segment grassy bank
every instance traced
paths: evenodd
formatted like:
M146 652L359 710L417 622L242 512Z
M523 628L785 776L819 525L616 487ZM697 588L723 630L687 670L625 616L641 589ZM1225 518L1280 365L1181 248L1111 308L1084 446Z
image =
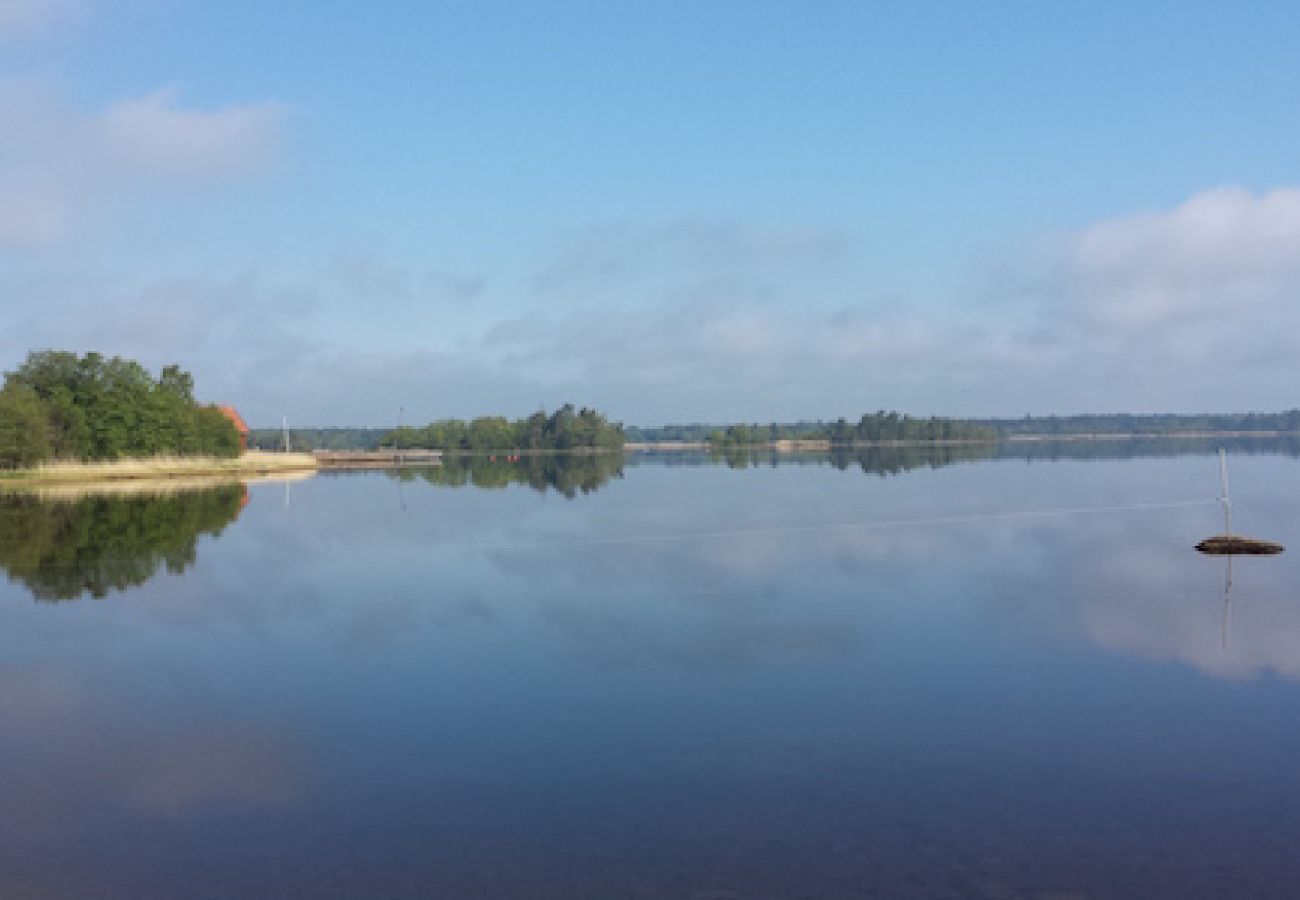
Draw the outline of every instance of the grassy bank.
M129 498L142 497L170 497L229 484L286 483L310 479L316 475L316 470L304 469L262 473L217 474L201 475L176 475L154 478L141 478L89 481L46 481L7 479L0 478L0 496L28 496L47 501L63 502L80 500L89 497Z
M239 457L227 458L191 456L135 458L106 462L54 462L27 469L0 470L0 483L41 484L82 483L116 481L222 476L240 478L245 476L314 470L318 467L315 458L307 453L274 453L250 450Z

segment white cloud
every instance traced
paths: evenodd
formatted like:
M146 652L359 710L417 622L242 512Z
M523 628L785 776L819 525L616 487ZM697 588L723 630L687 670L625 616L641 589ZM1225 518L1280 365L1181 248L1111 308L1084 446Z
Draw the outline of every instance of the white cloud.
M180 184L242 176L267 161L273 152L285 110L277 103L258 103L203 110L180 107L175 91L167 90L115 103L99 113L84 114L70 108L43 85L17 79L0 80L0 134L7 136L0 149L0 249L45 246L70 234L106 204L147 191L176 189Z
M510 367L551 372L599 391L602 402L638 410L637 420L818 417L892 406L918 413L1011 414L1026 412L1279 409L1293 407L1300 360L1295 353L1295 335L1300 334L1300 189L1283 187L1260 195L1234 187L1204 191L1174 208L1106 220L1056 240L1047 255L1026 246L1024 259L977 302L904 305L871 288L871 275L841 264L831 280L823 275L837 240L794 242L800 250L768 259L761 231L740 224L619 230L581 240L545 273L537 308L500 323L484 335L484 346ZM604 299L632 295L636 303ZM819 261L811 246L830 254Z
M1300 188L1281 188L1258 196L1238 188L1220 188L1199 193L1172 210L1121 217L1092 226L1068 240L1061 255L1059 278L1071 314L1089 326L1127 333L1141 333L1183 325L1209 315L1223 321L1237 316L1291 311L1300 283Z
M142 97L118 101L97 118L93 126L95 141L107 164L118 163L151 172L197 177L218 176L244 172L265 162L272 149L277 129L284 112L282 105L270 102L226 107L212 110L183 109L177 105L177 91L167 88Z

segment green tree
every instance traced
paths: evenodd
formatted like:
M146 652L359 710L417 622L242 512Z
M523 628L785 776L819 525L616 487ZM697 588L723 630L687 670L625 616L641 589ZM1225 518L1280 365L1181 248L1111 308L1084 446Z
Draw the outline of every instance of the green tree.
M49 422L46 412L34 391L27 387L16 385L6 385L0 392L0 467L11 468L32 466L51 457L52 447L49 438Z
M17 370L6 375L5 386L30 392L42 408L45 424L43 428L52 456L68 459L111 459L167 453L176 454L236 455L239 451L238 435L233 425L217 411L194 403L192 376L175 365L165 367L156 381L140 363L118 357L106 358L94 351L81 357L67 351L33 351Z

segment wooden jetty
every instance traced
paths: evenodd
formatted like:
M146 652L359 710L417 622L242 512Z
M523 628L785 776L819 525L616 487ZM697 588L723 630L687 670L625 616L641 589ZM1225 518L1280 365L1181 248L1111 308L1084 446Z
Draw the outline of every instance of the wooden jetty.
M442 451L418 449L414 450L340 451L319 450L312 452L321 470L358 469L383 469L410 466L432 466L441 465L443 455Z

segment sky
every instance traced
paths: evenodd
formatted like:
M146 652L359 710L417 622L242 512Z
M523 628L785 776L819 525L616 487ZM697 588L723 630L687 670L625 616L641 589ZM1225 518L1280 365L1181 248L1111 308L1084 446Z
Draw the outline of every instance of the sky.
M0 0L0 369L11 370L35 349L91 350L191 370L201 400L235 404L252 424L380 426L588 404L627 424L852 418L883 407L917 415L1006 416L1044 413L1283 410L1300 401L1300 5L1286 2L977 3L749 2L348 3L340 0Z

